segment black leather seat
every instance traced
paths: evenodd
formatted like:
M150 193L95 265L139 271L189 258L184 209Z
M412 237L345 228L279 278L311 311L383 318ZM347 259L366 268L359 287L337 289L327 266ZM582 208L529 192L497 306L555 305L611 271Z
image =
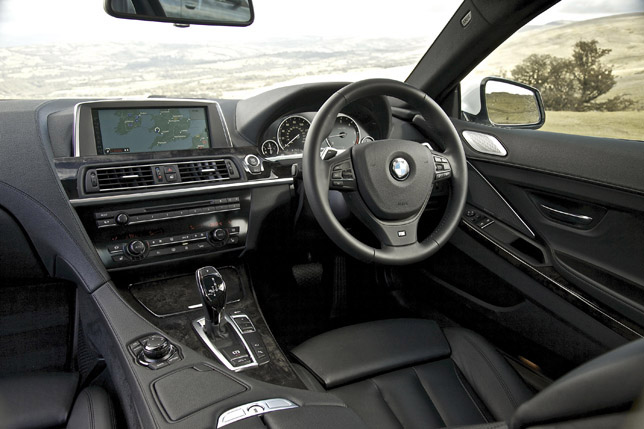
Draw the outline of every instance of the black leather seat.
M0 427L20 429L33 428L55 428L66 427L70 429L92 428L97 429L108 429L116 427L115 419L109 397L102 388L95 386L90 386L82 390L76 395L78 387L78 375L74 373L44 373L5 377L0 379Z
M584 421L581 427L616 427L623 419L644 386L644 340L631 343L586 364L561 379L531 399L533 394L503 357L484 339L471 331L455 328L441 330L435 322L415 319L399 319L373 322L342 328L310 339L291 351L302 366L295 367L310 389L329 391L338 396L372 428L440 428L450 426L482 425L486 428L499 427L527 428L539 424L602 417L594 426L592 421Z

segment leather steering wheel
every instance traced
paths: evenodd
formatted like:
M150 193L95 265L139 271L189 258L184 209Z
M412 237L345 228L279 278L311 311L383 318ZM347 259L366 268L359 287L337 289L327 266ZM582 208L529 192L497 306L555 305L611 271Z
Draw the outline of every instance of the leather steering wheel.
M360 260L395 265L414 263L430 256L446 243L457 227L464 207L467 190L467 172L465 154L458 134L449 118L431 98L416 88L397 81L385 79L369 79L349 84L330 97L315 116L307 135L304 148L302 170L306 195L315 217L325 232L341 249ZM358 99L375 95L385 95L403 100L420 112L429 125L430 137L445 148L444 152L433 151L428 145L406 140L388 139L354 146L326 161L319 156L323 142L330 133L338 114L345 106ZM328 198L329 188L343 192L350 209L379 239L381 248L372 248L351 235L333 215ZM434 182L450 180L450 195L442 219L429 237L419 243L417 237L418 223L432 192Z

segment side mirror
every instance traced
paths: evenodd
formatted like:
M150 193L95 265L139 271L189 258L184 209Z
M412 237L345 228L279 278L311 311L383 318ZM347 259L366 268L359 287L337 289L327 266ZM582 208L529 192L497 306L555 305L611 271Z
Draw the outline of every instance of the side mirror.
M530 86L502 78L489 77L482 80L478 91L473 91L466 95L463 105L463 115L467 120L497 127L512 128L539 129L545 122L545 112L542 99L538 90ZM479 110L473 113L472 110ZM477 100L473 100L476 96Z
M107 13L112 16L119 18L165 22L171 22L183 27L192 24L229 26L248 26L254 21L254 13L252 0L105 0L104 6Z

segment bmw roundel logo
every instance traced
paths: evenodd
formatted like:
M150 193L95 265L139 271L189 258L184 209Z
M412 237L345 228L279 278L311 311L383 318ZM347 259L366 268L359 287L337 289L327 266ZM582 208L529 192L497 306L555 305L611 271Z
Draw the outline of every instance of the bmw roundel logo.
M392 175L396 180L403 181L409 176L410 172L410 167L408 162L403 158L396 158L392 160L390 166L390 170Z

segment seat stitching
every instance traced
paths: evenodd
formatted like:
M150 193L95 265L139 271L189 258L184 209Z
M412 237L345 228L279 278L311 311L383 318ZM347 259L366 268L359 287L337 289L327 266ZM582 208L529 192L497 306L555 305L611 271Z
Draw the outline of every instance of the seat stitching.
M88 399L89 417L89 422L92 429L94 428L95 424L92 396L89 393L87 389L84 392Z
M479 406L478 403L472 396L469 389L464 384L460 374L459 375L459 371L455 371L455 374L458 381L461 386L479 412L486 423L490 423L490 420L486 417L486 413L483 412Z
M404 428L404 426L391 406L387 401L382 392L379 386L373 378L368 379L375 387L378 393L381 397L386 406L389 408L392 414L396 420L400 425L401 428Z
M110 427L114 429L115 427L116 429L116 419L114 407L112 403L111 399L108 394L108 406L110 414Z
M419 375L417 372L416 367L412 367L413 372L417 379L419 383L425 392L427 396L427 397L438 414L444 426L445 424L446 426L446 422L444 418L441 414L439 409L438 408L435 404L430 393L426 388Z
M468 334L464 333L463 337L481 356L485 361L491 369L494 375L497 379L503 390L515 409L518 406L509 388L501 377L497 369L487 356L483 352L474 341L469 338Z

